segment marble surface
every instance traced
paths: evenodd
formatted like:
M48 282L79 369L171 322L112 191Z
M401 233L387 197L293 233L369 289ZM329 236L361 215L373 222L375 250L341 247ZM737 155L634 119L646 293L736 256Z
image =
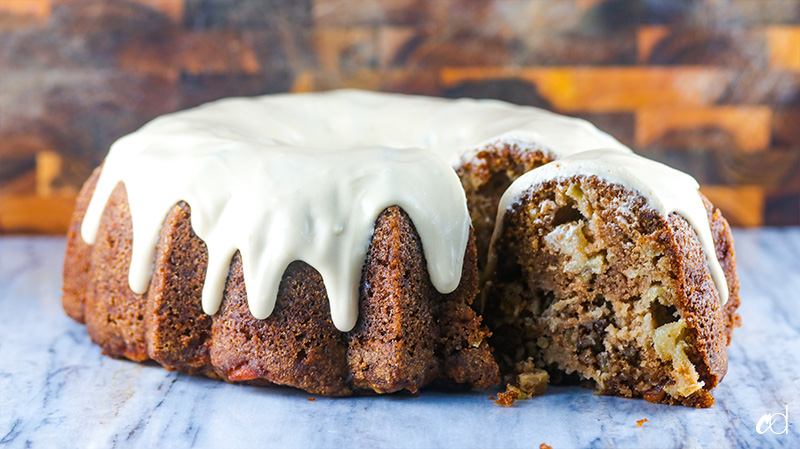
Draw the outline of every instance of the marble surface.
M60 305L61 267L65 240L56 238L0 237L0 447L263 447L536 447L545 442L554 448L583 447L800 447L800 312L800 229L737 231L735 235L742 289L744 326L736 331L729 351L729 370L724 382L715 390L716 406L705 410L650 404L644 401L595 396L587 389L550 387L544 396L503 409L487 398L496 391L457 393L425 391L417 398L405 395L336 399L318 397L312 402L307 394L289 389L236 386L164 370L158 366L109 359L89 340L84 327L65 316ZM764 413L785 413L788 408L788 434L758 433L755 426ZM784 424L782 416L775 416L774 430L780 432ZM647 418L642 428L635 421Z

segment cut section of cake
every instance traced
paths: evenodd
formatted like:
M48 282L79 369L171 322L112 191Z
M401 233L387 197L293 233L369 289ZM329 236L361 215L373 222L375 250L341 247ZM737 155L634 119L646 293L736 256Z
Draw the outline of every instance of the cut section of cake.
M695 179L661 164L629 153L592 151L561 159L527 173L513 184L500 202L499 224L493 239L484 297L485 317L494 334L491 341L512 386L521 373L547 369L552 383L576 382L588 385L603 394L643 398L652 402L708 407L714 402L710 392L724 376L727 368L726 347L737 321L738 287L730 228L717 209L698 194Z

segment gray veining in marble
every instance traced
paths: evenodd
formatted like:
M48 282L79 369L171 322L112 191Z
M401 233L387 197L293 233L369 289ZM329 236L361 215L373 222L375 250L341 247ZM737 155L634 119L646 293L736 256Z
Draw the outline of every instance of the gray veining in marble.
M155 364L140 364L106 358L90 341L83 326L66 317L60 306L61 268L65 240L54 238L0 237L0 446L5 447L253 447L536 447L545 442L554 448L579 447L800 447L800 292L800 228L780 230L736 231L735 236L739 268L744 326L736 331L729 352L729 373L715 392L717 405L705 410L650 404L645 401L596 396L584 388L549 388L546 395L505 409L495 406L487 397L497 391L454 393L426 391L416 398L404 395L337 399L318 397L311 403L307 394L289 389L236 386L164 370ZM756 424L765 413L785 413L787 406L789 427L787 434L757 433ZM783 418L776 415L774 430L783 431ZM635 422L643 418L649 419L641 428Z

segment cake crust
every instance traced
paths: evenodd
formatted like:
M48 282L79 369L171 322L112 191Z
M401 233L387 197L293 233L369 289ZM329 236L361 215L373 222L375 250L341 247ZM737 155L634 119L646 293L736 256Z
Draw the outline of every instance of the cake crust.
M211 317L201 310L201 290L208 258L205 244L191 229L191 207L183 201L175 205L165 219L156 250L154 271L147 294L135 294L128 285L132 236L130 210L124 185L119 183L108 200L95 245L86 245L80 235L80 223L101 169L96 170L79 196L69 235L65 263L63 307L71 317L86 324L90 338L112 357L141 361L152 359L165 367L237 383L293 386L317 395L342 396L357 393L388 393L404 390L414 393L434 381L487 388L499 382L499 370L486 340L491 334L470 306L477 292L476 252L472 235L466 252L461 284L450 294L440 294L430 283L420 240L408 215L397 206L389 207L378 217L362 275L359 320L352 332L341 332L333 325L323 279L314 268L298 260L288 266L282 278L275 310L267 319L257 320L249 311L240 254L233 257L220 310Z

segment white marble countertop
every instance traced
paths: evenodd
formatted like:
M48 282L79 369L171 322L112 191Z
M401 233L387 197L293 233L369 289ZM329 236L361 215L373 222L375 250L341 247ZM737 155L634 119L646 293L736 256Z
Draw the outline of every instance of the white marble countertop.
M497 391L454 393L424 391L418 398L405 395L335 399L318 397L312 402L307 394L290 389L236 386L165 370L156 365L116 360L101 355L99 348L90 342L84 327L65 316L60 305L61 269L65 240L56 238L0 237L0 447L264 447L538 447L543 442L557 449L575 447L800 447L800 280L800 228L777 230L736 231L735 237L741 287L743 327L736 330L729 353L729 373L715 392L716 406L703 410L593 395L592 391L574 387L550 387L544 396L506 408L497 407L488 397ZM774 415L772 429L760 435L755 428L763 414L787 413L788 433L773 434L784 430L784 415ZM636 421L648 419L641 428Z

